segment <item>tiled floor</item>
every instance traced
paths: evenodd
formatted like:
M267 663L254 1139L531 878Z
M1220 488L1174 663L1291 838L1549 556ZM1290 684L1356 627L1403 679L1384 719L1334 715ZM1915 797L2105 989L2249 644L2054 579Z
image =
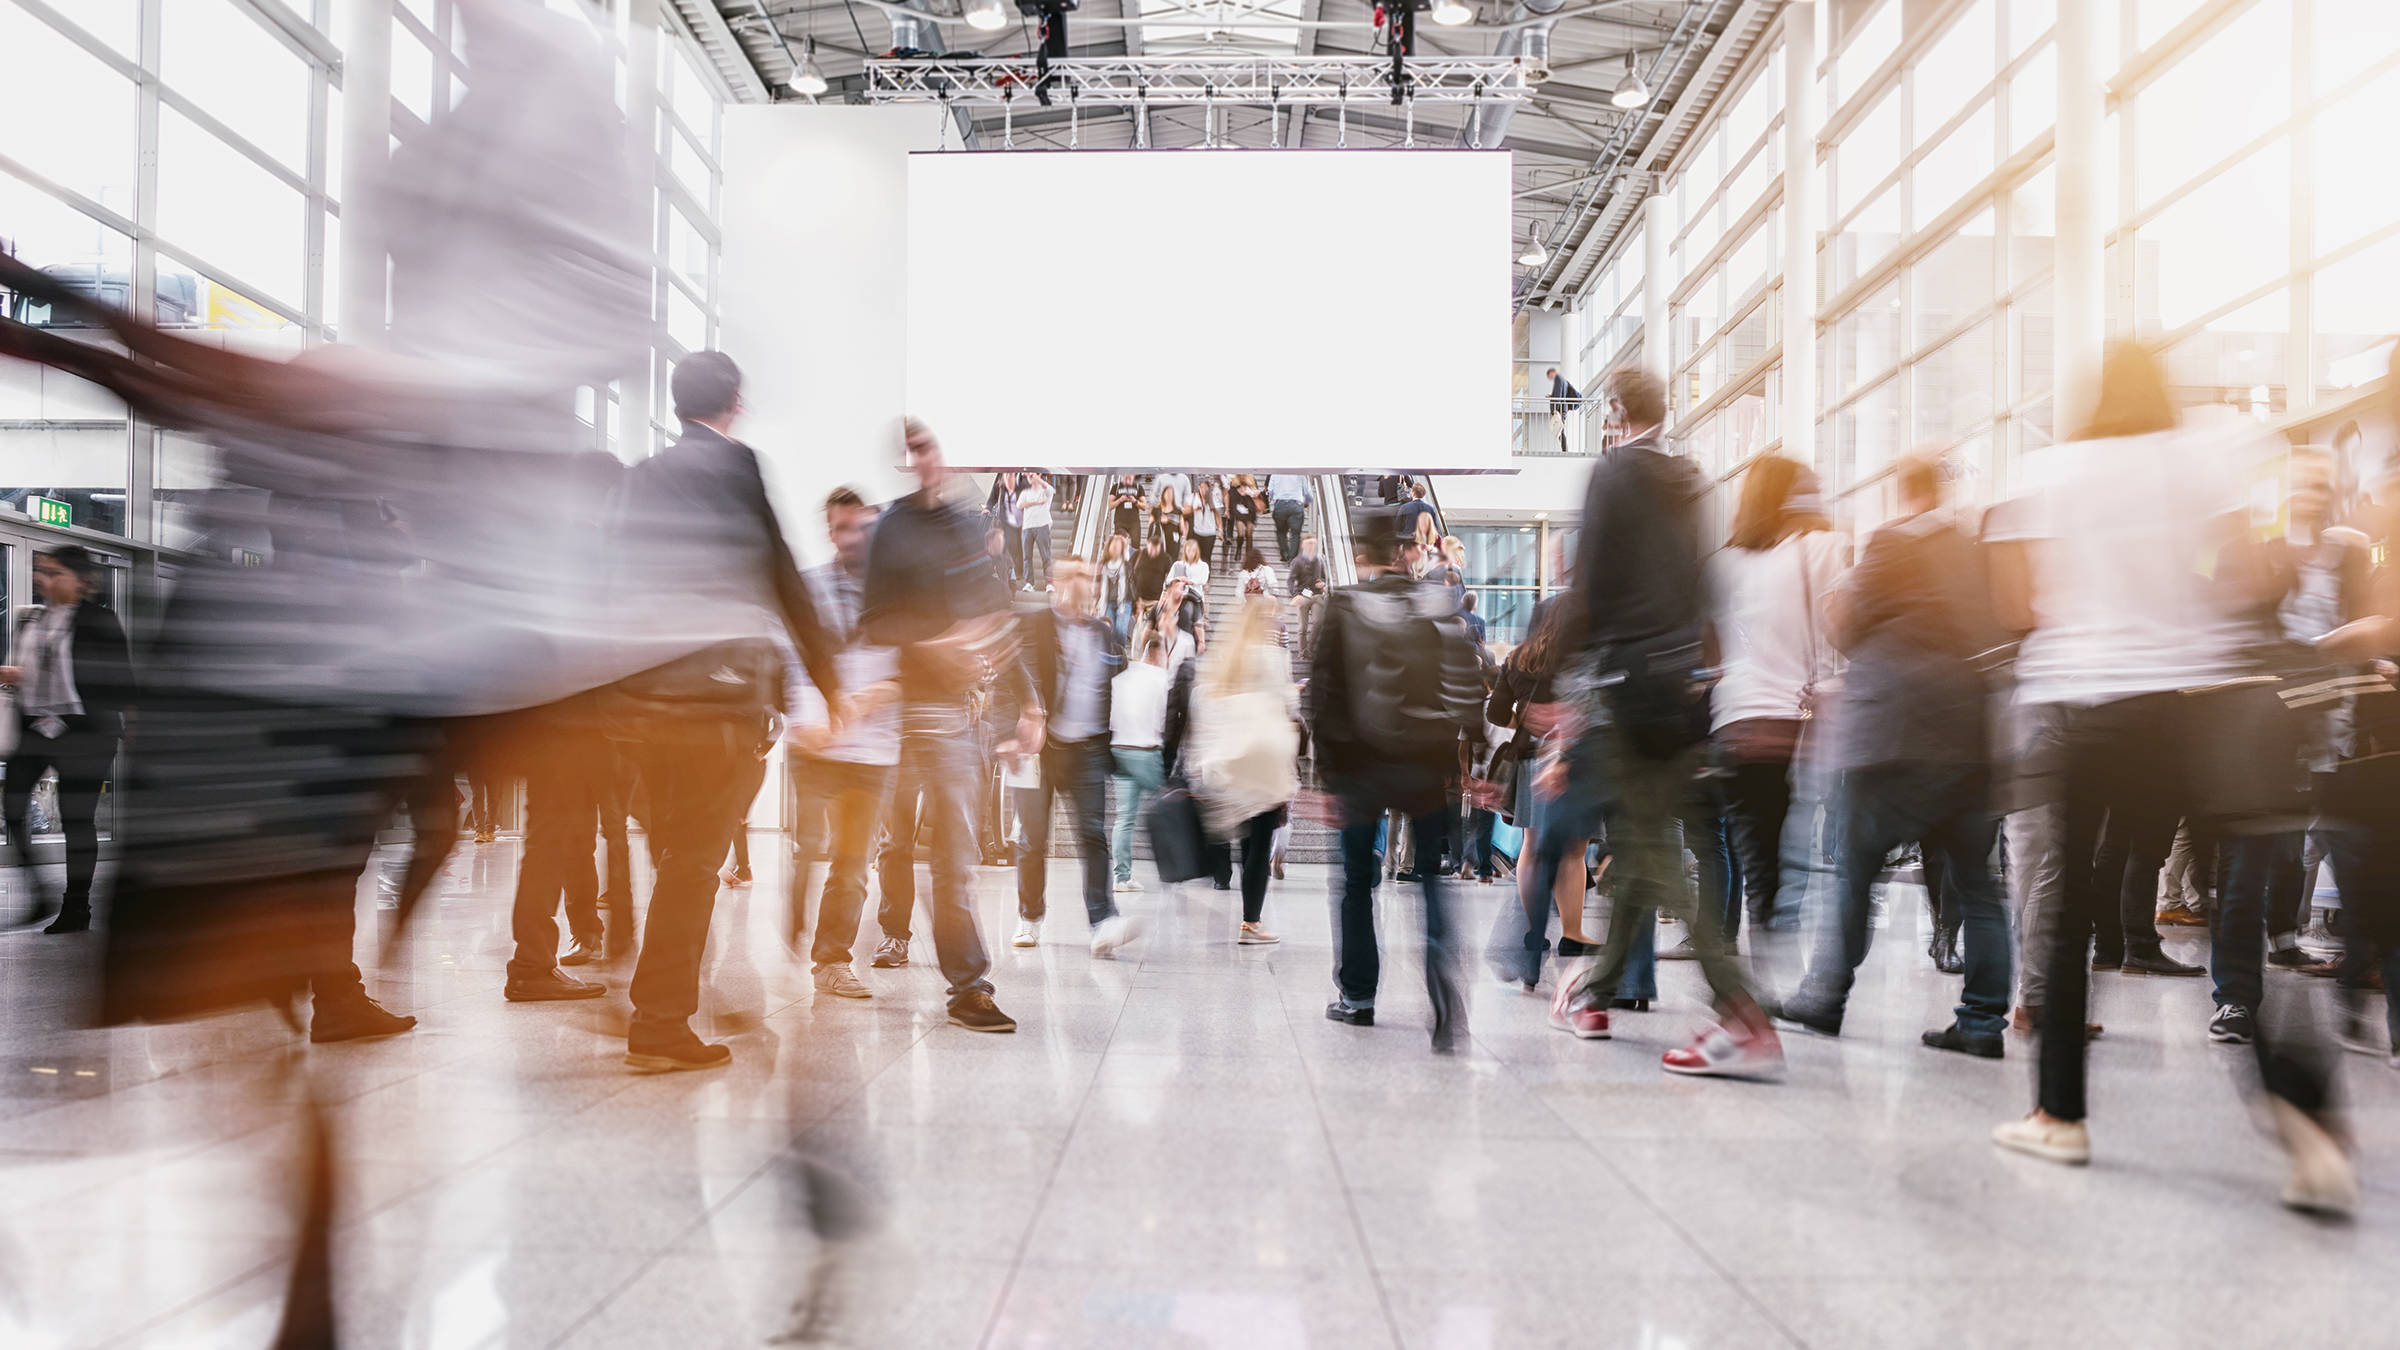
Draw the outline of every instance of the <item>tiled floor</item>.
M1014 874L981 874L1000 1002L1024 1024L1015 1037L979 1037L947 1026L935 970L865 971L873 1002L819 1001L776 939L784 872L760 835L761 884L722 894L700 1027L736 1050L728 1071L638 1078L621 1067L623 1002L514 1006L500 1000L514 845L463 849L420 935L369 975L371 988L423 1024L392 1042L306 1049L264 1012L195 1026L70 1031L83 940L0 936L0 1344L19 1350L74 1346L263 1347L274 1328L291 1225L280 1165L294 1147L293 1102L312 1091L329 1102L345 1159L337 1276L345 1347L728 1347L760 1344L810 1269L809 1176L853 1176L885 1217L860 1347L1494 1350L1519 1347L1869 1347L2391 1345L2400 1337L2400 1075L2363 1058L2343 1065L2365 1158L2367 1203L2355 1224L2322 1226L2277 1206L2278 1167L2244 1096L2248 1056L2205 1042L2205 982L2102 979L2094 1078L2095 1166L2070 1171L1995 1152L1987 1129L2028 1104L2029 1055L1995 1065L1918 1048L1954 994L1923 958L1912 897L1863 978L1844 1041L1791 1039L1789 1082L1777 1086L1668 1078L1656 1056L1685 1033L1696 971L1668 965L1669 1009L1625 1018L1614 1043L1578 1043L1546 1029L1543 1003L1478 976L1470 1053L1430 1056L1409 891L1389 902L1384 1025L1362 1031L1323 1020L1330 957L1323 870L1298 868L1269 901L1281 948L1236 948L1233 898L1200 889L1135 897L1154 927L1121 961L1091 960L1068 869L1056 869L1044 946L1008 949ZM1479 935L1503 891L1466 888L1462 922Z

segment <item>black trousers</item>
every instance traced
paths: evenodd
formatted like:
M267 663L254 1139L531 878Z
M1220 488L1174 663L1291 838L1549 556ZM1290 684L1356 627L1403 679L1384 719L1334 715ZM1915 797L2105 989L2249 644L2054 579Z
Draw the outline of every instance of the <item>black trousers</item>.
M670 1034L685 1027L698 1006L698 981L718 885L717 872L752 795L758 720L717 723L687 722L650 728L628 748L645 785L655 874L641 954L630 986L634 1034Z
M2127 954L2157 956L2162 950L2156 923L2156 892L2159 873L2172 846L2178 816L2162 814L2154 802L2133 801L2108 808L2093 864L2102 884L2113 886L2117 902L2113 908L2103 905L2092 913L2090 930L2101 958L2121 960Z
M30 795L46 773L57 774L59 812L64 835L66 872L64 903L70 909L87 908L98 856L97 807L115 755L116 739L95 730L86 716L66 717L67 730L56 738L43 737L28 723L21 725L17 753L7 761L4 791L0 791L0 812L21 867L32 868L29 822Z
M1750 762L1735 766L1725 784L1727 822L1739 871L1740 891L1755 922L1768 922L1774 917L1779 889L1782 839L1791 800L1789 761ZM1737 936L1742 905L1726 905L1725 941L1730 944Z
M536 976L555 966L559 943L555 915L563 900L573 937L596 946L602 937L594 843L611 780L612 748L595 723L561 721L542 725L529 740L523 755L527 802L522 854L512 912L515 952L508 965L511 976Z
M1241 828L1241 889L1243 901L1243 922L1254 924L1260 922L1271 873L1271 855L1274 835L1286 817L1285 809L1280 808L1249 818Z

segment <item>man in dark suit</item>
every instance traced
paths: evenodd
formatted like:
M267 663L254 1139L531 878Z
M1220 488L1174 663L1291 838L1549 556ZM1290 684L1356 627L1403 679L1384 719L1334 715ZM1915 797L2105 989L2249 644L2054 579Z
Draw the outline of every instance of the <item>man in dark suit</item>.
M1095 957L1108 957L1139 933L1139 920L1119 914L1113 901L1105 800L1112 762L1110 745L1112 681L1124 664L1123 650L1112 627L1088 613L1092 579L1090 564L1072 557L1058 568L1050 606L1020 618L1026 675L1041 708L1040 785L1018 791L1018 805L1027 847L1018 859L1020 924L1012 942L1019 947L1037 946L1046 907L1047 856L1054 795L1065 795L1082 859L1085 907L1092 927L1091 950Z
M0 668L0 682L16 686L18 698L18 745L7 765L5 791L0 800L8 836L30 877L33 863L28 833L30 795L46 773L57 774L59 811L65 836L66 876L60 909L46 934L83 932L90 923L90 891L98 856L96 810L137 691L126 636L115 615L97 599L102 567L80 546L66 545L37 556L33 576L41 603L18 623L16 648L25 664Z
M699 974L717 886L716 872L750 803L760 732L782 703L782 658L771 627L784 629L809 678L827 697L837 726L849 720L835 665L841 642L821 621L768 498L754 451L729 434L742 410L740 369L721 352L688 355L674 370L671 391L684 434L663 453L629 469L620 499L621 544L641 569L629 588L687 650L612 687L603 708L611 737L625 741L648 793L647 829L656 870L642 948L629 990L634 1011L625 1062L643 1072L716 1067L731 1060L729 1047L703 1043L687 1023L697 1010ZM581 839L588 852L592 816L584 814Z
M1563 454L1567 448L1567 429L1569 417L1580 405L1582 394L1555 368L1548 368L1547 373L1550 384L1549 393L1550 409L1559 449Z

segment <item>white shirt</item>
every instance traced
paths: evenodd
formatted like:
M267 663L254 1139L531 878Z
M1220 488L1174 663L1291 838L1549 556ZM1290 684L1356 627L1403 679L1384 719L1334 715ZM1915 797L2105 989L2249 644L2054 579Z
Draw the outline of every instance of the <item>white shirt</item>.
M2244 673L2238 656L2243 634L2202 573L2225 538L2226 517L2246 507L2239 443L2222 431L2177 430L2134 437L2060 444L2026 455L2023 467L2031 492L1992 511L1986 538L2030 542L2037 626L2018 650L2017 699L2026 704L2090 704L2208 684Z
M1814 531L1790 536L1764 552L1727 547L1710 560L1710 587L1724 673L1712 693L1712 729L1749 718L1798 718L1807 690L1827 695L1840 666L1839 654L1825 633L1821 617L1824 600L1835 589L1846 566L1847 540L1833 531Z
M1021 513L1021 529L1047 528L1053 524L1051 508L1052 491L1047 485L1026 487L1018 494L1017 503Z
M1278 594L1277 579L1271 566L1263 565L1257 568L1244 570L1240 574L1237 590L1237 595L1247 595L1254 580L1261 583L1261 593L1271 597Z
M1111 741L1114 746L1139 749L1159 749L1163 739L1163 723L1170 683L1167 668L1138 661L1128 667L1113 680Z
M21 631L27 647L22 692L24 715L35 718L78 716L86 712L76 682L73 660L72 627L78 604L49 605Z
M1160 473L1154 476L1151 492L1153 502L1160 500L1164 491L1173 488L1175 500L1179 505L1188 505L1190 501L1191 485L1189 474L1179 473Z
M1205 605L1210 574L1209 565L1206 561L1179 560L1170 568L1168 580L1173 581L1179 577L1188 579L1192 593L1200 597Z

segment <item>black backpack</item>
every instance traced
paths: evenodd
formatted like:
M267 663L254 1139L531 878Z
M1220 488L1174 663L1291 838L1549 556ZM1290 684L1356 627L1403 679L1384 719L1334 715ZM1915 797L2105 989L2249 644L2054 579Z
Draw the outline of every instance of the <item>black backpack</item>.
M1423 762L1454 752L1462 726L1447 689L1479 686L1471 638L1463 621L1451 609L1446 591L1419 583L1404 591L1360 587L1349 591L1344 639L1352 723L1365 746L1394 761Z

